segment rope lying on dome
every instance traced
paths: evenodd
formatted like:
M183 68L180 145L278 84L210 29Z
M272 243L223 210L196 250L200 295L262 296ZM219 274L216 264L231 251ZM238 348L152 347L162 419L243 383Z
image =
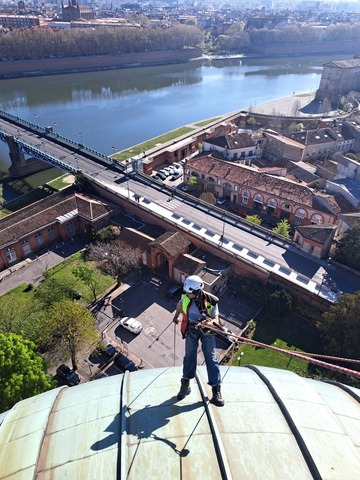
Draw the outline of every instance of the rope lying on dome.
M245 343L259 347L270 349L284 354L289 356L298 358L321 367L342 373L346 375L360 379L360 371L350 369L329 363L313 358L314 356L324 358L329 358L337 361L359 363L359 360L339 358L340 357L331 357L323 355L313 354L304 352L300 353L291 350L287 350L260 342L233 334L231 331L215 322L211 319L205 319L197 324L197 328L204 328L232 338L241 343Z

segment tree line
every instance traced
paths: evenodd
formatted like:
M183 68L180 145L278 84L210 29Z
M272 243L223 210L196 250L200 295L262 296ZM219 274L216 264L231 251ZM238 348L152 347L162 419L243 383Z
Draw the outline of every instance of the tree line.
M290 25L280 29L260 29L244 30L244 22L234 22L224 34L214 37L208 32L203 32L198 26L177 24L167 29L158 28L154 29L146 25L133 27L128 26L87 28L72 28L68 29L44 28L17 29L4 33L0 36L0 58L19 60L74 57L95 55L141 53L187 48L204 47L209 51L216 53L246 53L251 45L262 44L269 44L310 43L351 40L356 41L360 38L360 23L332 25L326 28L321 28L309 25Z
M12 60L19 60L74 57L96 55L138 53L180 49L188 47L202 47L203 34L197 27L189 25L176 25L168 29L158 29L138 27L125 27L113 28L109 27L93 28L56 29L50 28L15 29L0 36L0 57Z
M259 44L269 44L312 43L349 40L358 41L360 34L360 23L332 25L326 28L317 27L308 25L290 25L280 29L260 29L244 30L244 22L234 22L224 34L219 36L213 40L213 49L217 51L237 53L246 53L247 49L252 45Z

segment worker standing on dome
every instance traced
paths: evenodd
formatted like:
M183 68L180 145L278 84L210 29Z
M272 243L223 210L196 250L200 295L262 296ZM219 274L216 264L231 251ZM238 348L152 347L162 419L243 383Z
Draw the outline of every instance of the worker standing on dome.
M195 377L197 362L197 352L199 340L201 340L202 350L204 355L208 376L208 383L212 388L213 398L209 401L217 406L224 406L224 401L221 394L221 378L218 360L216 353L216 341L214 333L198 326L202 321L210 318L219 323L218 297L204 291L204 284L201 278L195 274L186 278L183 287L183 293L180 300L177 305L173 320L175 324L179 323L178 316L182 314L181 330L185 343L185 355L183 361L183 375L181 381L181 387L177 396L178 400L182 400L187 395L191 393L190 380Z

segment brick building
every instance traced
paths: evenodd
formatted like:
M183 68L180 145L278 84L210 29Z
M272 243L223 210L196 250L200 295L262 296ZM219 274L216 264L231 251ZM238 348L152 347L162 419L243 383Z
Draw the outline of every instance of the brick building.
M85 20L93 20L95 17L94 12L92 8L87 6L82 6L75 0L68 0L68 5L65 7L63 2L61 2L62 14L62 20L66 22L70 22L79 20L81 18Z
M0 270L7 268L19 261L34 254L52 245L66 241L81 233L85 233L89 229L98 230L108 225L110 216L116 212L119 207L105 200L77 193L71 187L65 190L33 204L5 217L0 220Z
M337 217L341 212L341 207L336 196L315 191L304 185L286 178L260 172L245 166L234 164L216 159L210 156L201 156L188 160L185 169L185 183L191 177L196 177L203 190L212 193L218 198L222 197L229 201L242 205L249 213L264 214L278 220L285 218L293 225L329 224L336 225Z

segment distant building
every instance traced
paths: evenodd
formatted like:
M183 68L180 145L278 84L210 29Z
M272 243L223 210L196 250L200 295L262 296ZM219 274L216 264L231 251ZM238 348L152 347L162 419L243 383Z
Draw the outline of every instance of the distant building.
M92 8L87 6L82 6L75 0L68 0L68 6L64 6L64 2L61 2L62 12L62 20L66 22L70 22L79 20L81 18L87 20L93 20L95 17L94 12Z
M354 90L360 90L360 59L353 59L351 60L346 60L334 61L324 64L319 87L316 93L315 100L320 101L327 99L334 105L339 103L340 98Z
M40 25L40 21L38 17L34 16L26 15L0 15L0 23L3 28L22 28L38 26Z

